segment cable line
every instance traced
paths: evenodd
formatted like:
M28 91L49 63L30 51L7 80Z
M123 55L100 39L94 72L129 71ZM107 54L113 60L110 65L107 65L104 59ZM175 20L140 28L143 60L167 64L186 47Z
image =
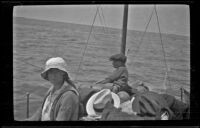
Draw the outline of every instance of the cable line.
M147 24L145 28L145 30L142 36L138 46L136 50L137 50L134 55L135 55L134 58L136 56L139 51L141 45L143 41L143 39L145 35L148 28L150 22L152 18L154 10L154 7L152 11L152 12L147 23ZM130 50L129 48L127 51L127 56Z
M76 73L74 81L76 81L80 68L85 54L85 52L87 48L89 41L92 30L94 24L97 14L99 8L98 6L93 20L93 21L90 31L87 41L86 45L85 46L81 60L78 67L77 73Z
M103 21L107 30L107 35L109 33L107 24L106 23L103 11L102 7L100 6L101 11L102 13Z
M157 21L159 32L160 37L161 41L161 44L164 57L164 60L166 71L163 83L166 89L165 81L166 82L168 75L168 69L169 71L166 59L166 56L164 46L162 39L162 36L160 28L159 20L156 8L156 5L154 5L156 15ZM170 83L169 84L170 86Z
M134 55L135 55L134 57L135 59L135 57L139 51L141 45L143 41L143 39L145 35L148 28L150 22L152 18L154 10L154 9L153 7L152 12L149 18L149 19L145 28L145 30L141 38L138 46ZM130 50L129 48L127 51L127 57Z
M20 59L16 59L16 61L19 61L32 66L35 67L40 70L43 70L43 68L30 63L24 60Z
M102 20L101 15L99 11L99 9L98 9L98 13L101 24L103 27L104 33L106 33L104 25ZM98 8L101 6L99 4Z

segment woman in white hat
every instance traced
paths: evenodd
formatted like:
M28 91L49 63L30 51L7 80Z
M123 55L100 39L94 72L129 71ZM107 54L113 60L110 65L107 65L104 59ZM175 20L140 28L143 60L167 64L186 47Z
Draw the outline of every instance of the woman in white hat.
M52 86L51 87L46 95L40 108L31 118L27 119L28 120L45 121L56 121L58 120L62 121L71 120L78 120L79 116L79 95L74 84L73 83L70 79L66 69L66 63L63 58L57 57L53 58L51 58L46 62L45 69L41 74L41 77L50 82Z

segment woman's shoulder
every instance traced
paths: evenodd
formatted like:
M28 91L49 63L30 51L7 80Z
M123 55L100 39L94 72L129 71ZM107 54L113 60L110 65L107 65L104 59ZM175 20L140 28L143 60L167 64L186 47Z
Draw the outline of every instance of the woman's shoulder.
M63 94L62 95L60 99L58 100L59 104L66 105L67 106L71 104L71 105L74 104L78 104L79 100L79 98L75 93L71 91L68 91Z
M78 96L74 90L69 90L65 91L62 95L63 98L66 99L78 99Z

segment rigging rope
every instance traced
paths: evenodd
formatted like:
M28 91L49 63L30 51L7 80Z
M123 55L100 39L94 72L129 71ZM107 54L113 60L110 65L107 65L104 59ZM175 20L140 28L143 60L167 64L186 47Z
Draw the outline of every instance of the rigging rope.
M39 66L32 64L22 59L16 59L16 61L22 62L26 64L30 65L38 69L39 70L43 70L43 68Z
M142 36L138 46L136 50L137 50L134 55L135 55L134 58L136 56L139 51L141 45L143 41L144 35L145 35L150 22L153 15L154 9L153 9L148 21L147 26L146 24L145 30ZM129 48L127 51L127 56L130 50Z
M168 65L167 64L165 51L164 46L162 39L162 36L160 28L159 20L156 8L156 5L154 5L156 15L157 21L159 32L160 38L161 40L161 44L164 57L164 61L166 70L166 74L165 75L163 85L164 83L165 89L166 87L165 83L168 76ZM169 84L170 86L170 83Z
M150 16L147 24L145 28L145 30L142 36L138 46L134 55L136 55L132 57L135 57L136 56L140 49L140 47L143 41L143 39L145 35L148 28L150 22L152 18L154 10L155 10L157 21L158 26L159 30L160 37L161 41L162 49L164 56L164 61L166 69L166 73L164 78L164 82L163 83L165 87L165 83L168 76L168 71L169 69L167 65L166 56L163 44L161 32L160 27L158 16L156 8L156 7L155 5ZM129 53L130 49L127 50L127 56ZM169 80L169 85L171 85L170 82Z
M87 41L86 45L85 46L81 60L78 67L77 73L76 73L74 81L76 81L80 68L85 54L85 52L87 48L89 41L92 30L94 24L97 14L99 8L98 6L93 20L93 21L90 31Z
M102 14L104 24L106 29L107 29L107 33L109 34L108 28L106 23L103 11L102 7L100 5L100 7Z
M99 19L100 19L101 25L103 25L104 34L105 32L106 34L105 28L103 24L102 20L99 10L98 11ZM100 5L99 6L100 8Z

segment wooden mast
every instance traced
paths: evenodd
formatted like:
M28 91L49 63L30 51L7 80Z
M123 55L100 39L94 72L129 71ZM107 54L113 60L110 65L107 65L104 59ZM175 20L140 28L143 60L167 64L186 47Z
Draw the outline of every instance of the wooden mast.
M125 56L126 48L126 39L127 29L128 15L128 4L127 4L125 5L124 6L123 22L122 33L121 50L121 54L122 52Z

